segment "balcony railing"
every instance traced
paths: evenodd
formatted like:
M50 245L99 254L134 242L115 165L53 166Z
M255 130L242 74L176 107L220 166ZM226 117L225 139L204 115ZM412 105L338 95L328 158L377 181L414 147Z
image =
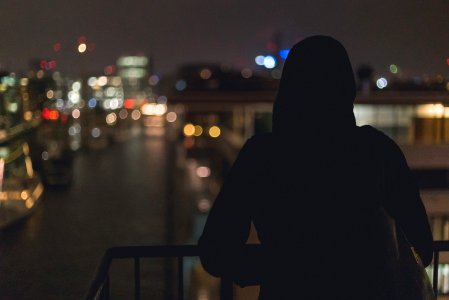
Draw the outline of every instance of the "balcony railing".
M196 257L200 254L196 245L179 245L177 246L137 246L115 247L108 249L105 253L99 266L86 296L85 300L104 300L109 299L109 291L110 287L109 274L109 269L113 260L118 259L134 259L134 299L138 300L141 299L141 259L146 258L177 258L178 277L177 281L178 299L184 299L184 258L189 257ZM440 252L449 252L449 241L434 241L433 277L432 275L434 292L437 298L440 291L438 291ZM220 299L225 300L231 300L233 297L232 282L222 278L220 289ZM257 245L248 245L248 247L257 247Z

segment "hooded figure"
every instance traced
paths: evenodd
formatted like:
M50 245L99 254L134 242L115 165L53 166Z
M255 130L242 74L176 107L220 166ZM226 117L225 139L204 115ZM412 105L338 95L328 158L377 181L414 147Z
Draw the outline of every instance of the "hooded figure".
M260 285L259 299L405 299L396 293L391 264L395 249L391 241L393 236L389 220L394 220L417 251L426 267L432 260L432 237L425 210L416 185L400 148L387 136L370 126L357 127L352 109L356 91L352 67L344 47L332 37L312 36L298 43L292 48L285 63L277 97L273 109L273 129L271 133L253 136L245 143L225 180L211 210L199 241L200 257L203 267L212 275L231 279L240 286ZM252 222L261 244L256 250L245 247Z

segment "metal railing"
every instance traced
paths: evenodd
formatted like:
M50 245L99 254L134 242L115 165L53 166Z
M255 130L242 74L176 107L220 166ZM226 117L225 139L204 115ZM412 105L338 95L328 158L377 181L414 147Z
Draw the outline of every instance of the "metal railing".
M134 259L134 299L139 300L141 297L141 259L146 258L177 258L178 278L178 299L184 299L184 257L195 257L199 255L199 248L195 245L179 245L177 246L137 246L115 247L108 249L105 253L99 266L85 298L87 300L100 300L109 299L109 291L110 287L109 274L109 269L111 264L114 259ZM434 248L433 271L433 289L438 298L439 265L441 252L449 252L449 241L434 241ZM233 296L232 282L222 278L220 289L220 299L225 300L231 300ZM258 245L247 245L254 248Z

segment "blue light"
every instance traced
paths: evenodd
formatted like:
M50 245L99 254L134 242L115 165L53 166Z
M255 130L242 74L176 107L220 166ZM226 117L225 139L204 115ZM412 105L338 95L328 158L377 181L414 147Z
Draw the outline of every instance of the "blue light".
M179 91L184 91L182 90L186 89L187 85L186 81L185 81L181 79L182 80L178 80L175 85L175 88Z
M279 53L280 57L284 59L284 61L287 57L289 53L290 49L283 49L279 51Z
M261 66L264 65L264 61L265 57L262 55L260 55L256 57L255 60L256 64Z
M97 104L97 100L95 98L91 98L88 102L88 106L91 108L94 108L96 105Z
M269 69L271 69L275 67L276 65L276 61L274 57L269 55L264 58L264 66Z

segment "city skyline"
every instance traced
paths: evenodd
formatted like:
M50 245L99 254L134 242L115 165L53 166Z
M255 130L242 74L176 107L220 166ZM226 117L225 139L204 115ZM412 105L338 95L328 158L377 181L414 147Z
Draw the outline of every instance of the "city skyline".
M446 77L449 73L449 42L448 1L399 1L381 4L373 1L363 1L356 4L342 0L329 3L323 0L302 3L259 1L248 0L243 2L221 1L174 1L167 3L160 1L136 1L124 3L116 0L91 2L85 1L62 2L51 0L43 4L38 2L20 3L13 1L3 1L0 5L3 43L0 49L0 68L12 71L22 71L27 69L29 61L36 58L56 59L58 69L66 72L79 73L83 71L92 72L103 70L106 66L114 64L119 56L130 54L143 54L149 56L156 72L163 74L174 72L178 66L186 63L205 62L224 63L236 68L257 68L254 57L269 53L267 45L275 32L280 32L282 37L281 48L288 48L296 42L310 35L321 34L333 36L342 42L348 50L354 68L363 63L371 64L378 75L387 75L390 64L394 64L409 75L420 74L440 74ZM86 43L92 50L81 54L77 52L80 37L86 37Z

